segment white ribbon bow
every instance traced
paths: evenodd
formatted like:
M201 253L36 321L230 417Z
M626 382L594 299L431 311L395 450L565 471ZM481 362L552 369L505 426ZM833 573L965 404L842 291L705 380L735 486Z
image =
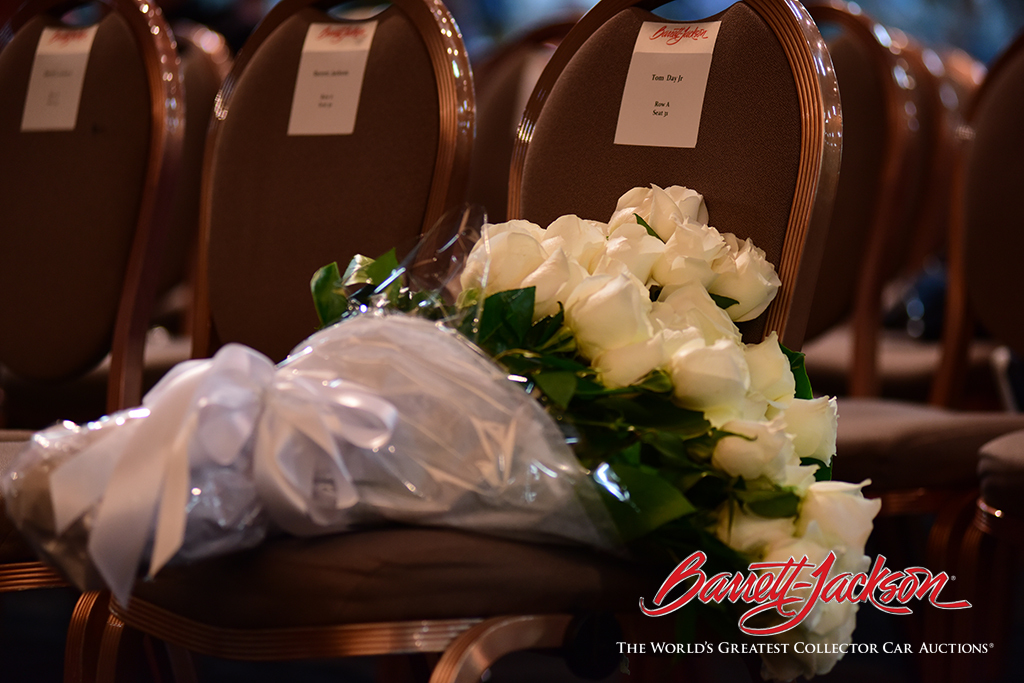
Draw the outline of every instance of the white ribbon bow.
M185 539L186 511L190 496L190 468L208 462L227 467L243 454L254 432L257 438L254 452L257 489L272 518L288 530L306 534L325 520L311 503L316 466L326 453L334 484L336 510L354 505L357 495L342 458L339 444L347 442L362 448L377 448L389 442L398 418L394 406L360 386L345 381L319 381L275 368L270 359L247 347L231 343L220 350L213 359L180 363L144 397L143 407L114 416L117 426L51 473L50 484L58 535L95 506L88 547L91 559L118 601L126 605L146 543L153 537L149 571L152 576L177 553ZM315 447L296 450L284 447L294 439L308 439Z

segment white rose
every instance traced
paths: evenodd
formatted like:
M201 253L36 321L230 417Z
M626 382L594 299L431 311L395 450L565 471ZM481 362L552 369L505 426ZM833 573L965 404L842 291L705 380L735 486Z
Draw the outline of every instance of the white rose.
M712 268L712 264L721 258L729 249L720 233L714 228L685 218L668 239L663 253L653 266L651 275L658 284L665 286L682 284L697 280L706 290L719 275Z
M746 358L751 376L751 392L759 397L763 397L773 408L785 408L793 402L795 391L795 380L788 357L782 351L778 341L777 333L773 331L765 340L758 344L747 345L745 349Z
M712 464L717 468L733 476L740 476L747 480L753 480L763 476L775 482L780 482L785 478L787 466L794 464L795 455L792 442L784 429L784 425L780 419L768 423L743 420L733 420L724 424L721 429L737 436L725 436L717 443L712 455Z
M612 234L622 224L637 222L634 214L641 216L663 240L667 241L678 226L686 219L704 224L708 224L708 214L703 198L699 193L681 186L672 186L664 189L652 184L651 188L634 188L621 196L609 224L609 229Z
M461 277L462 289L481 288L486 296L497 292L521 288L524 279L544 263L549 255L541 244L545 232L538 226L527 221L517 220L501 224L484 226L481 238L474 246L467 258Z
M838 418L836 398L822 397L809 400L795 399L781 414L793 439L797 455L801 458L814 458L830 465L836 450L837 426Z
M593 360L593 365L598 372L602 383L608 387L615 388L628 386L640 380L653 370L664 365L667 359L665 345L664 332L659 332L649 339L613 349L606 350Z
M724 543L736 551L746 555L759 558L766 548L783 543L794 536L795 530L793 518L766 518L746 512L738 506L726 507L719 511L719 519L715 531L716 536Z
M729 247L729 252L733 258L722 258L713 266L719 275L712 284L709 291L714 294L731 298L738 302L726 310L736 322L752 320L762 313L775 297L781 284L773 265L766 260L764 251L754 245L749 238L741 244L734 235L729 233L722 235Z
M659 239L648 234L645 228L638 224L634 223L624 225L617 230L608 239L604 257L622 262L628 269L640 282L647 283L651 276L651 271L655 263L662 255L665 249L665 244Z
M835 481L822 481L811 484L804 498L796 525L798 533L805 535L811 524L816 524L823 534L832 544L838 555L845 555L857 563L864 554L864 546L873 527L872 521L880 509L882 501L865 499L860 489L870 482L857 484Z
M586 358L593 359L605 351L644 341L653 336L654 331L648 317L652 306L646 286L628 275L595 275L584 279L575 289L565 304L566 325L574 332L579 349Z
M559 301L564 305L574 289L589 275L578 262L569 259L563 250L557 248L538 268L525 277L520 284L520 288L535 287L534 321L544 317L557 314L559 310Z
M716 427L742 414L742 405L749 387L749 373L742 350L737 343L728 339L720 339L709 346L699 339L684 343L671 357L667 368L672 378L675 398L680 405L686 408L703 412L708 420Z
M657 325L665 329L681 330L692 327L699 329L706 343L710 344L720 339L726 339L736 343L740 342L741 334L726 312L715 303L705 289L698 282L691 282L680 286L665 289L652 308L652 316Z
M550 224L546 230L543 245L549 253L557 249L562 249L570 259L577 262L591 274L597 261L604 252L607 239L607 225L595 221L581 219L574 215L566 215L560 217Z

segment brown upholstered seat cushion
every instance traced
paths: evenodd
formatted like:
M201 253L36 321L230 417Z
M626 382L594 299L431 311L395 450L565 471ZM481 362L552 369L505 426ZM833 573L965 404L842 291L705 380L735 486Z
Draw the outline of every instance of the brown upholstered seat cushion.
M5 514L0 514L0 564L37 560L37 556L18 532ZM32 432L20 430L0 430L0 472L4 471L31 438Z
M882 330L879 337L877 362L882 396L922 402L926 401L939 365L941 350L939 343L914 340L901 330ZM853 350L852 329L849 324L842 324L809 342L803 348L807 370L816 392L828 395L843 395L848 392ZM970 348L968 392L994 396L995 390L990 357L996 346L992 341L977 341Z
M530 613L574 613L596 609L635 610L640 596L652 597L668 570L646 571L640 566L584 549L525 543L447 529L394 527L312 539L282 538L250 551L183 568L165 568L154 581L138 582L134 595L141 599L203 624L228 628L279 628L390 621L476 617Z
M1024 518L1024 497L1020 496L1024 488L1024 431L1016 431L1002 436L983 445L979 452L978 472L982 498L990 505L1019 518Z
M888 400L847 398L839 400L839 425L836 456L833 466L833 475L836 480L858 482L870 478L888 490L924 487L973 487L975 482L978 449L990 439L1024 427L1024 415L1018 414L952 411L936 407Z

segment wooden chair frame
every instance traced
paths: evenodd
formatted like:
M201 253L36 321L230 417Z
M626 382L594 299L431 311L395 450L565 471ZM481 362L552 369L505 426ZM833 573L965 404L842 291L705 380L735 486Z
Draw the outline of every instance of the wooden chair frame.
M802 347L806 318L790 320L793 310L808 310L834 200L841 152L841 120L838 88L824 42L810 17L800 4L791 0L746 0L746 2L775 32L791 66L802 111L801 150L797 181L781 260L776 266L782 277L782 287L767 312L766 332L776 330L782 343L793 349ZM533 131L550 91L565 67L587 39L608 20L624 9L635 6L650 10L665 4L665 0L638 2L631 0L606 0L593 8L560 43L527 103L519 128L511 166L508 214L510 218L520 217L522 177Z
M474 130L475 101L470 64L455 23L448 11L439 0L392 0L392 4L402 10L417 28L424 39L434 70L438 91L440 122L437 158L421 233L427 231L447 209L463 201ZM203 184L200 201L200 228L193 329L193 358L206 358L221 344L213 327L209 298L209 246L213 162L222 123L229 115L234 90L251 57L274 31L298 10L309 6L338 4L321 0L283 0L257 27L237 56L217 98L207 138L203 170ZM438 24L447 27L442 31L437 30Z

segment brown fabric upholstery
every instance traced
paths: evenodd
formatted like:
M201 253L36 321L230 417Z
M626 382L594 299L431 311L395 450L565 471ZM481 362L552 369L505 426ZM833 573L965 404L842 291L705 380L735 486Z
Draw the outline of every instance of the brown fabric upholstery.
M883 397L926 403L940 359L941 348L939 343L912 339L902 330L883 330L879 334L877 363L880 382L880 393ZM844 396L849 390L850 361L853 350L852 329L848 323L833 328L809 342L803 348L807 371L816 394ZM964 392L968 396L994 396L996 390L991 362L991 356L997 344L989 340L979 340L971 345L970 352L969 372Z
M280 628L374 622L497 616L505 614L576 613L592 609L635 610L639 596L652 597L668 571L648 572L632 563L580 549L517 542L452 530L398 527L311 539L279 539L254 550L181 569L167 568L155 580L137 583L134 596L206 625L240 628Z
M138 218L140 195L148 155L150 97L142 59L126 22L114 13L100 21L86 71L76 129L69 132L19 132L31 66L40 33L45 26L58 24L57 20L39 17L26 24L0 56L0 204L4 212L0 241L0 362L14 373L32 380L58 380L78 375L98 363L109 350L130 246Z
M1024 497L1020 496L1024 488L1024 431L1016 431L988 442L979 450L978 475L980 479L981 497L990 505L1019 518L1024 516Z
M499 223L507 220L508 186L508 172L512 156L516 128L523 112L516 111L526 64L538 48L524 45L487 70L486 78L476 78L477 116L477 135L474 143L467 194L469 203L485 207L490 222Z
M845 33L840 33L827 41L840 91L843 119L843 155L833 214L807 329L807 338L811 339L837 323L851 311L855 288L866 252L867 243L876 203L886 141L885 94L877 70L870 67L872 59L868 46Z
M368 59L354 134L345 136L287 136L287 129L301 48L309 23L334 21L326 13L304 9L280 25L253 56L233 92L229 112L220 130L212 175L209 254L210 305L214 327L221 342L243 342L279 360L318 326L309 291L309 280L317 268L335 259L343 269L355 253L376 257L395 246L407 245L421 232L438 146L438 98L431 62L419 35L399 9L393 6L376 17L379 22Z
M1024 252L1024 232L1021 228L1024 217L1020 200L1021 180L1024 175L1024 129L1021 125L1021 113L1024 109L1024 50L1018 45L1013 57L993 71L972 118L975 136L967 161L964 203L966 273L971 304L982 324L995 337L1012 348L1019 355L1024 353L1024 328L1019 321L1024 307L1024 289L1021 285L1020 255Z
M690 149L613 145L621 97L637 32L643 20L660 20L649 12L634 8L622 11L589 38L566 66L538 118L523 171L521 215L543 226L563 213L607 221L620 194L635 186L681 184L704 194L712 222L719 230L750 238L765 251L769 261L778 264L794 192L800 147L800 110L795 87L784 52L770 29L752 9L739 3L715 18L722 21L709 74L697 146ZM759 338L759 331L745 330L750 336Z
M989 440L1006 433L1024 428L1024 415L997 413L951 411L935 407L877 399L839 399L839 427L833 473L835 480L856 482L871 478L877 490L895 490L922 487L972 487L975 481L978 449Z

